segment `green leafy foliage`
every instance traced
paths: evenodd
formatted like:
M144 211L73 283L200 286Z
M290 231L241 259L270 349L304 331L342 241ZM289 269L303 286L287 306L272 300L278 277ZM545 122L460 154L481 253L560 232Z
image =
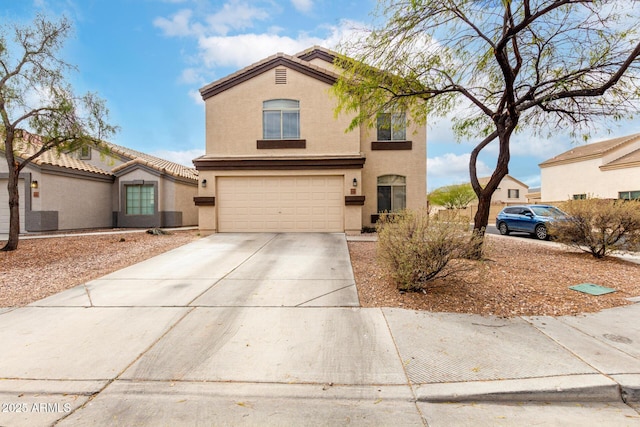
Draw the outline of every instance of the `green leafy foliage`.
M442 278L455 273L462 266L452 267L452 261L469 258L477 246L479 237L471 232L468 221L460 218L456 219L440 220L434 216L430 216L427 210L412 211L408 210L392 216L390 220L379 222L378 227L378 257L388 267L389 271L399 290L406 291L426 290L430 282L438 278Z
M450 209L460 209L465 208L477 197L471 185L467 183L468 184L460 184L441 187L434 190L427 195L427 199L431 205L441 206Z
M336 112L354 114L349 129L373 125L377 114L383 111L405 111L409 120L419 124L443 118L451 121L453 131L459 140L478 139L470 154L469 169L471 185L478 197L478 210L474 219L474 228L481 233L488 223L491 197L509 169L511 136L517 131L548 136L563 128L575 138L637 113L637 103L640 99L640 1L513 0L381 0L374 18L376 24L349 38L339 49L342 53L335 64L344 71L333 89L338 101ZM480 185L477 175L477 159L488 145L498 149L495 169L486 185Z
M640 201L634 200L611 200L588 198L579 200L571 200L562 205L562 209L568 214L568 220L553 223L550 227L550 232L557 241L571 247L590 253L597 258L602 258L614 251L640 251Z

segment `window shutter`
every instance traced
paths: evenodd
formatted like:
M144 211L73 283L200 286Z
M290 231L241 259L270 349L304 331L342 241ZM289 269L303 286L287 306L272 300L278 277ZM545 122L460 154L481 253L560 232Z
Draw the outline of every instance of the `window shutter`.
M287 70L284 68L279 68L275 69L275 84L287 84Z

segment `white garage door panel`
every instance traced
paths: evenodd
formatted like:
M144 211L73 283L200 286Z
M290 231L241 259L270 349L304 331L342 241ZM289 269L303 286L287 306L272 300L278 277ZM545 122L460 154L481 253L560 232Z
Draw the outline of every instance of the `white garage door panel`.
M302 177L220 177L217 182L218 228L220 232L265 231L298 232L344 232L343 219L343 176L304 176Z
M9 231L9 226L10 212L8 204L8 193L7 189L8 179L0 179L0 234L7 234ZM24 180L20 179L18 182L20 210L20 231L24 233L25 225L24 227L25 209L25 203Z

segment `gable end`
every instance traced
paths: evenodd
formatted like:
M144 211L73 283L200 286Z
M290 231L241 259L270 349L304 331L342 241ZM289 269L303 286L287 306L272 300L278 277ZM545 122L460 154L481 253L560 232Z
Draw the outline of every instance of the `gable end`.
M200 90L201 95L204 100L223 92L251 79L276 67L285 67L291 69L318 80L331 85L335 84L337 80L336 76L322 71L311 66L307 66L291 60L285 57L278 56L269 61L265 62L247 70L247 71L217 84L205 87Z

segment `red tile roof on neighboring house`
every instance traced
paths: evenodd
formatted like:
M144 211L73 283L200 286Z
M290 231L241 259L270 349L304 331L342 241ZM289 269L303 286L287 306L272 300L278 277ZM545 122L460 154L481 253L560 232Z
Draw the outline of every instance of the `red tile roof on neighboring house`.
M118 154L131 160L112 169L114 173L123 169L131 165L138 164L144 165L161 172L177 177L197 180L198 174L196 169L138 151L110 143L104 142L111 152Z
M195 168L186 166L141 152L111 143L107 142L101 142L111 153L130 160L109 170L105 170L84 161L68 153L60 152L54 149L45 152L31 162L36 165L50 165L75 170L105 175L111 175L129 166L137 164L144 165L158 171L175 177L184 178L191 180L197 180L198 173ZM37 135L27 134L26 141L16 142L16 154L20 159L25 159L33 155L41 145L40 139Z
M568 163L602 157L603 156L619 148L624 145L631 143L636 142L640 139L640 134L633 134L633 135L621 137L590 144L579 146L558 155L539 164L540 167L544 167L559 164Z

